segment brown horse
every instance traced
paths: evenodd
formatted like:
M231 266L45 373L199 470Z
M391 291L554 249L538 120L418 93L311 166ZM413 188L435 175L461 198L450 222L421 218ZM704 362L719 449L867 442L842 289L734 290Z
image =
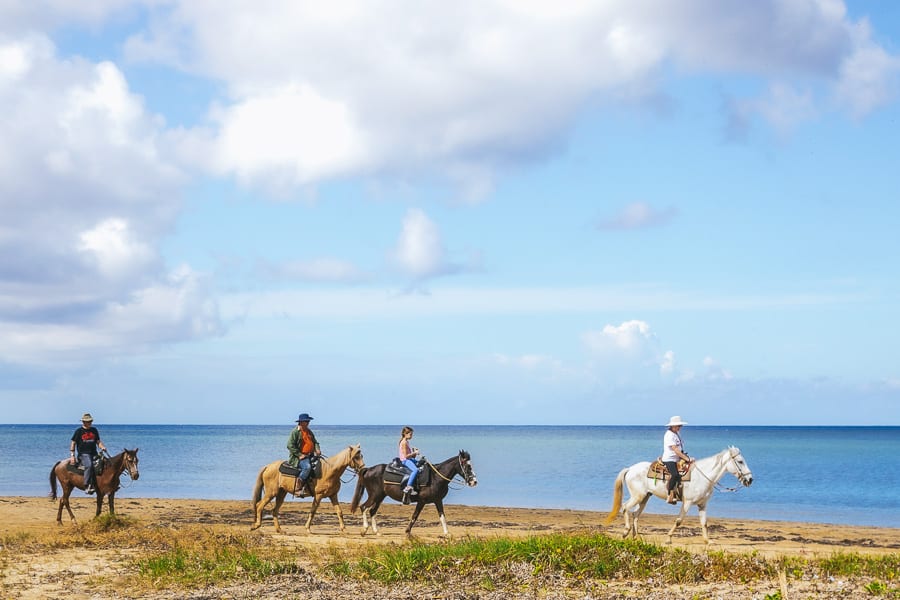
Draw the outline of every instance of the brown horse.
M341 532L345 530L343 515L338 499L338 494L341 484L341 476L348 467L357 472L365 468L362 451L359 444L349 446L332 457L321 457L322 475L319 479L309 478L309 486L314 492L310 513L305 526L307 533L311 533L311 522L323 498L329 498L335 507ZM251 527L251 531L261 527L262 513L266 505L275 497L275 505L272 511L274 525L276 532L281 533L278 517L279 511L287 494L294 493L297 478L280 473L279 468L283 461L279 460L263 467L258 474L252 498L253 507L256 517L255 523Z
M426 504L434 504L438 512L444 535L449 535L442 502L449 490L449 483L458 475L465 480L466 485L473 487L477 485L477 478L471 463L471 457L467 451L461 449L459 454L437 464L427 463L428 467L432 472L429 483L420 486L417 496L413 496L416 506L404 532L410 537L412 528ZM378 464L360 473L351 506L351 515L359 507L362 513L363 525L361 535L365 535L369 528L369 516L373 530L377 535L378 529L375 519L378 510L386 495L398 501L403 501L403 493L399 484L385 481L385 464ZM366 500L361 503L363 493L367 494Z
M96 512L95 517L100 515L104 496L108 496L109 514L115 514L114 505L114 497L116 492L120 487L120 477L123 472L127 472L131 480L137 480L139 476L137 451L138 447L133 450L124 449L123 452L104 460L106 461L101 474L95 474L96 486ZM59 501L57 523L61 526L63 506L67 509L72 523L77 523L75 516L69 504L69 497L74 488L85 490L83 471L72 472L69 468L70 461L66 459L56 463L51 470L49 477L51 491L50 500L57 500L57 479L59 481L63 494Z

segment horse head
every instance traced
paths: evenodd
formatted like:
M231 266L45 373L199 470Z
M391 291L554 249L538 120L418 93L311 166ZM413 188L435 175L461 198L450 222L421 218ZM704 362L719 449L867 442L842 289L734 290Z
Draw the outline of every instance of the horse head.
M461 475L464 477L466 483L469 487L473 487L477 486L477 477L471 463L471 458L468 452L464 450L460 450L458 457Z
M359 444L349 446L350 456L350 461L349 466L358 474L366 468L360 444Z
M729 459L726 464L726 469L740 481L745 487L749 487L752 483L753 479L752 473L740 451L737 447L731 446L728 450Z
M124 449L123 458L124 467L129 476L132 480L139 480L139 472L138 465L139 461L137 455L138 447L133 450Z

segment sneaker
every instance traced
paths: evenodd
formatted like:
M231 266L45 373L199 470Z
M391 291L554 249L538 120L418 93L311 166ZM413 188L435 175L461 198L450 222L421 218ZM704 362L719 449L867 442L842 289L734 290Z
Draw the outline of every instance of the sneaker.
M404 494L410 494L414 492L413 488L410 486L406 486L403 491Z
M87 488L86 486L85 493L89 495L96 493L95 492L95 490L93 486L88 486Z

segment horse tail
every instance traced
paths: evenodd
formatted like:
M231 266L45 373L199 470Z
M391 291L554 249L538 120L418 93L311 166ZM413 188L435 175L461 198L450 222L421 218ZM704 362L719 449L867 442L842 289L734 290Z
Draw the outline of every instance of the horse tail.
M624 479L629 468L623 468L618 475L615 481L613 503L611 510L605 521L605 524L609 525L616 519L622 506Z
M50 490L50 500L57 500L57 478L55 470L59 462L57 462L51 469L49 476Z
M364 477L368 469L364 468L359 471L357 475L357 482L352 501L349 513L354 514L359 506L365 486L364 481Z
M255 512L257 506L261 499L264 487L264 474L268 466L267 464L266 466L262 467L258 475L255 485L252 498L252 507Z

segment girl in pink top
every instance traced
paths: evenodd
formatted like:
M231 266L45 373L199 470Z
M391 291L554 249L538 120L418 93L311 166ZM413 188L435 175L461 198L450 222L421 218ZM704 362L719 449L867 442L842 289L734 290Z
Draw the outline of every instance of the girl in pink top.
M402 430L398 448L398 456L402 463L412 471L407 484L403 491L406 496L414 492L413 488L417 474L418 468L413 459L420 454L417 448L411 446L409 442L413 438L414 431L411 427L405 426Z

